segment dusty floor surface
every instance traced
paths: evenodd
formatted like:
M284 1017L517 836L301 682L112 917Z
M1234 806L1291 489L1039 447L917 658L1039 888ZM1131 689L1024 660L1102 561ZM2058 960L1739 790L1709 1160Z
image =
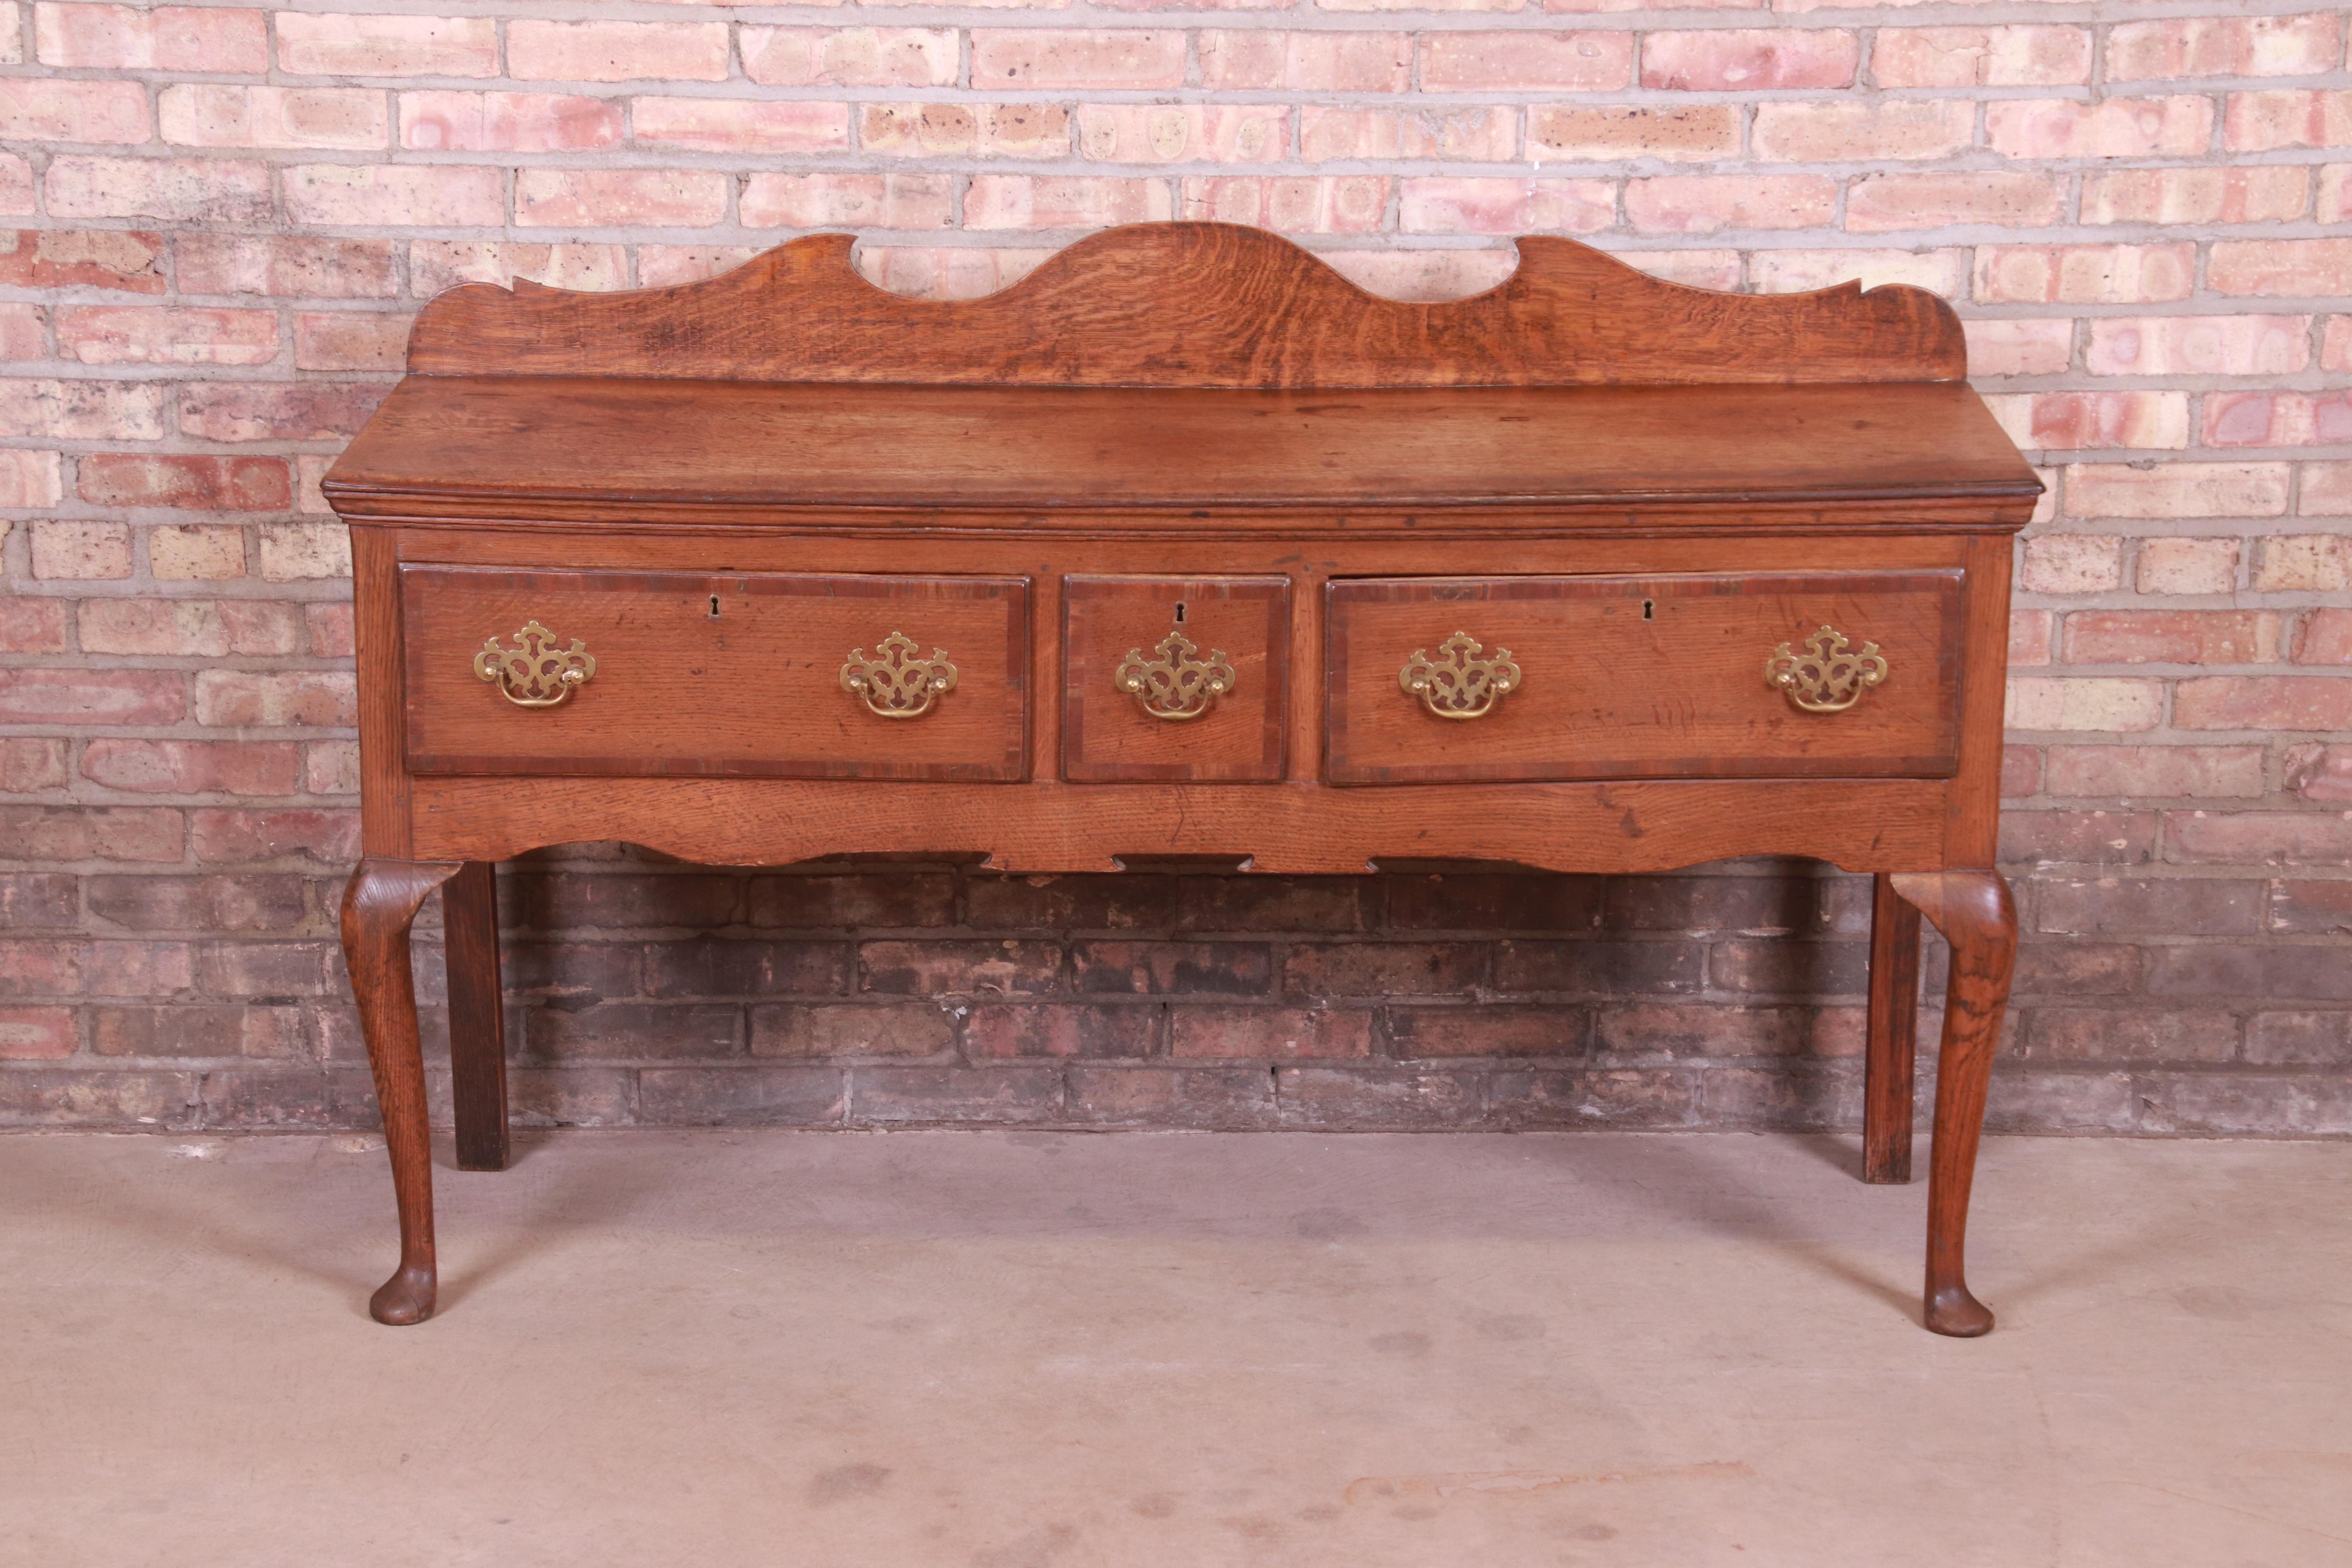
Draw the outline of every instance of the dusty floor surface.
M394 1258L381 1145L364 1137L0 1137L0 1563L64 1568L868 1566L1507 1568L1534 1564L2278 1568L2352 1561L2352 1145L1991 1139L1982 1161L1971 1282L2001 1318L1990 1339L1955 1342L1916 1324L1925 1190L1862 1186L1850 1142L1734 1135L1089 1135L635 1131L546 1135L502 1175L442 1171L443 1312L419 1329L373 1325L363 1300Z

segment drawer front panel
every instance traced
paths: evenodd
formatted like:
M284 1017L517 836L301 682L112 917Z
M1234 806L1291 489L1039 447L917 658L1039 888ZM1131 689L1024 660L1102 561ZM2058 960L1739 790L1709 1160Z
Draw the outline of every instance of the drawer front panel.
M401 567L408 766L413 773L689 774L969 781L1019 780L1026 775L1027 583L1020 579L492 570L411 564ZM844 687L844 667L856 664L864 694Z
M1065 581L1064 777L1073 781L1272 781L1283 778L1288 691L1289 586L1287 578L1066 577Z
M1947 777L1956 771L1963 573L1957 570L1648 576L1339 580L1328 588L1327 776L1350 784L1755 776ZM1774 663L1789 685L1769 684L1766 668L1785 644L1789 657ZM1404 689L1408 664L1423 695Z

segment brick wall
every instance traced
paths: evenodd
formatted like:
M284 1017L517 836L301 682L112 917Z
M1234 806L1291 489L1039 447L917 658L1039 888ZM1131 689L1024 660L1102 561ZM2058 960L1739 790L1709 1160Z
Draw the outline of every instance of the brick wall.
M356 840L347 548L316 481L392 379L417 302L468 278L611 288L691 279L809 229L858 229L869 274L910 293L985 292L1100 224L1197 215L1281 228L1377 290L1444 298L1504 276L1511 233L1567 232L1694 284L1779 291L1859 276L1925 283L1959 304L1980 385L2053 486L2020 556L2007 851L2029 931L1995 1114L2007 1126L2084 1131L2352 1132L2352 88L2343 11L2257 1L1704 4L1649 12L1622 0L1309 0L949 6L431 3L339 7L0 4L0 1123L344 1125L369 1113L330 916ZM1434 867L1356 879L1267 881L1192 866L1106 879L1015 879L915 864L719 874L594 848L530 859L508 878L515 1041L525 1114L541 1121L1800 1125L1854 1118L1865 889L1854 879L1777 864L1609 881Z

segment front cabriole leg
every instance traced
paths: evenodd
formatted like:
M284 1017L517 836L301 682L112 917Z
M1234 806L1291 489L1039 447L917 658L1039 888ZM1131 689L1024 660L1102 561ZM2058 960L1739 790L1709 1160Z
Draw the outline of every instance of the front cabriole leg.
M1990 1078L2011 982L2016 949L2016 914L2007 882L1991 870L1894 874L1889 879L1895 892L1917 908L1945 936L1950 947L1950 967L1938 1068L1931 1161L1925 1309L1926 1326L1937 1333L1971 1338L1991 1331L1994 1317L1968 1289L1963 1273L1967 1214Z
M428 1123L411 959L410 927L426 895L461 870L460 865L371 858L362 860L347 887L341 909L341 934L381 1110L394 1184L401 1239L401 1266L371 1299L370 1312L380 1322L395 1325L421 1322L434 1310L436 1284Z

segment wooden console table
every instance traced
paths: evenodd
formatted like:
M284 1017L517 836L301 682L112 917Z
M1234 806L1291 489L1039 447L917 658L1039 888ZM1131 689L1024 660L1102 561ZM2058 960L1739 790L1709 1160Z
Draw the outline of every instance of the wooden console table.
M1909 287L1752 298L1673 286L1565 239L1523 238L1517 274L1475 299L1425 306L1371 298L1286 240L1234 226L1165 223L1097 234L983 300L919 303L864 283L845 235L797 240L707 283L612 295L468 284L429 303L411 334L408 374L325 480L355 554L364 857L346 892L341 928L382 1107L397 1196L402 1261L371 1302L380 1322L423 1321L436 1292L427 1124L407 936L421 901L444 886L458 1155L468 1169L506 1163L506 1112L492 863L542 845L626 839L700 862L766 865L845 852L980 851L1014 873L1116 869L1122 855L1223 855L1268 873L1360 873L1380 857L1489 858L1583 873L1657 871L1728 857L1793 854L1876 874L1866 1073L1866 1180L1908 1180L1920 916L1946 933L1953 953L1936 1097L1925 1319L1939 1333L1980 1335L1993 1321L1963 1282L1963 1233L1983 1106L2012 966L2015 915L1994 859L2011 542L2041 487L1967 384L1960 326L1942 300Z

